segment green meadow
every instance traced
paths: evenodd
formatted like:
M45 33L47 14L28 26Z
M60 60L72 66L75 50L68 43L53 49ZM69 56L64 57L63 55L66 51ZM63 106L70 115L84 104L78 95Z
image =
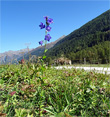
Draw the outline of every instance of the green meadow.
M3 117L109 117L110 115L110 75L108 75L92 72L93 71L88 72L83 70L73 69L62 69L58 70L54 68L43 66L45 67L39 66L41 65L34 64L29 64L7 65L0 65L0 116Z

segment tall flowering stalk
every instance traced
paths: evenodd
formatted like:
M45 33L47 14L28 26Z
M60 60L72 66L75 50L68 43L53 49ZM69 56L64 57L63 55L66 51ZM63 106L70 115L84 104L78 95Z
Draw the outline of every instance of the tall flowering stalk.
M51 38L50 34L47 32L50 32L52 28L51 29L50 24L54 23L53 22L53 19L48 17L49 16L45 16L44 19L45 19L45 23L44 25L41 21L40 26L39 24L40 29L45 29L45 35L44 40L42 40L38 43L42 46L45 41L45 47L44 54L42 58L43 58L41 61L42 65L41 69L42 73L42 78L43 76L43 72L45 68L44 67L44 63L43 59L47 58L46 57L45 54L47 50L46 48L47 40L49 42Z
M47 40L49 42L51 38L50 34L47 33L50 32L52 28L51 29L50 24L54 23L53 22L53 19L48 17L49 16L45 16L44 18L46 22L45 23L44 25L42 22L41 22L39 26L41 28L39 29L44 29L45 27L45 36L44 40L42 40L38 43L42 46L45 40L45 47L43 59L47 58L46 57L45 54L47 50L46 48Z
M50 34L46 34L51 31L52 27L51 29L50 24L54 23L53 22L53 19L48 17L49 16L45 16L44 18L46 22L47 23L43 24L42 21L39 26L42 30L43 29L45 28L45 39L44 37L45 43L45 49L46 51L46 44L48 40L49 42L51 38ZM41 41L38 43L42 46L43 45L43 41ZM43 52L45 53L45 51Z

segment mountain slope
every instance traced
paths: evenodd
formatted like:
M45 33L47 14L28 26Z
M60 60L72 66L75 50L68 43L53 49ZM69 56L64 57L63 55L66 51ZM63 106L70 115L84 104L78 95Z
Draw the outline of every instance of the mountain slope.
M0 53L0 64L6 64L10 62L12 63L13 60L16 60L20 57L26 54L27 52L28 54L28 49L26 48L27 49L23 49L16 51L10 51L12 50L2 53ZM30 50L32 50L31 48Z
M77 52L76 53L72 52L67 55L68 58L72 60L72 63L84 63L85 60L87 63L95 64L95 63L99 64L97 63L108 64L109 63L110 53L109 55L110 49L110 41L103 41L105 42L101 42L97 45L90 47L88 47Z
M54 47L48 50L47 55L48 56L52 57L52 58L61 56L63 54L67 57L68 57L70 53L75 53L82 50L87 48L90 47L90 48L96 45L99 45L101 42L110 41L110 15L109 17L110 13L110 10L109 10L105 12L99 16L92 20L87 23L78 29L74 31L68 35L60 41L57 43L56 43Z
M37 56L41 56L43 54L45 47L45 46L40 46L36 48L29 52L29 54L28 53L24 55L25 60L26 59L29 59L29 55L32 55L31 56L31 57L35 55ZM53 47L54 45L65 37L65 35L61 36L60 38L53 42L47 44L46 47L46 49L49 49ZM20 60L24 57L23 56L19 58L17 59Z

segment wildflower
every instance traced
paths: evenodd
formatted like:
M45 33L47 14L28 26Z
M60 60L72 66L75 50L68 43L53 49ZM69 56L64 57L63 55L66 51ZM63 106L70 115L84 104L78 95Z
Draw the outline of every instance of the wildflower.
M45 40L50 41L51 37L48 33L46 36L45 34Z
M45 110L43 110L42 114L46 114L48 112Z
M43 42L44 41L40 41L39 43L42 47Z
M39 25L41 29L45 28L46 31L45 32L46 34L44 39L47 41L50 41L51 37L48 33L47 35L47 32L51 31L51 27L49 26L52 22L53 24L53 19L52 18L48 18L48 16L45 16L44 19L46 20L46 24L44 25L41 21L41 24ZM43 42L44 41L40 41L39 43L42 47Z
M44 19L47 20L48 18L48 16L45 16Z
M48 18L50 19L47 19L47 21L49 24L53 23L53 19L52 18Z
M23 58L21 61L21 64L25 64L23 63L25 62Z
M23 59L19 61L19 64L24 64L25 63L24 59Z
M38 26L42 29L46 27L45 26L41 21L41 24Z
M17 92L15 91L14 91L9 94L12 96Z
M48 31L48 33L51 29L51 27L50 26L46 26L46 31Z
M52 18L48 18L48 16L45 16L44 18L46 21L47 26L49 26L49 24L53 23L53 19Z

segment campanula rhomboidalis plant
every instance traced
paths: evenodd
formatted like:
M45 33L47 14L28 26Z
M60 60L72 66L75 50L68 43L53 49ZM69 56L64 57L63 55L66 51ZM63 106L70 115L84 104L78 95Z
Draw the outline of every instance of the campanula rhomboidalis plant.
M47 42L49 42L52 37L50 36L49 32L50 32L52 28L51 29L50 24L54 23L53 22L53 19L48 17L49 16L45 16L44 18L45 20L45 24L41 22L39 26L41 30L42 29L45 29L45 36L43 41L42 39L39 43L42 47L43 43L45 45L44 54L42 58L40 59L41 65L41 66L42 79L40 78L43 83L44 83L43 78L43 73L45 69L44 59L46 59L45 53L47 52L46 46Z
M53 22L53 19L48 17L49 16L45 16L44 18L46 22L44 25L41 21L40 26L39 24L40 29L45 29L45 36L44 40L42 40L38 43L42 46L45 40L45 47L46 47L46 43L48 40L49 42L51 38L50 34L46 34L51 31L52 27L51 29L50 24L54 23ZM46 49L47 48L45 48L45 49ZM45 51L44 52L45 54Z

